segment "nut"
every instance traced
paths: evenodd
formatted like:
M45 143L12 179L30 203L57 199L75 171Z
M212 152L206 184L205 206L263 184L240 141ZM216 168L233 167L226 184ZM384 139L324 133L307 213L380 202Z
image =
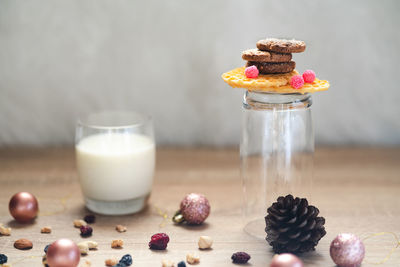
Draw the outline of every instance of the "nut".
M98 243L94 241L83 241L77 244L77 245L79 249L81 254L84 255L88 254L88 251L92 249L97 249L98 245Z
M90 260L86 260L81 264L78 266L82 267L91 267L92 265Z
M30 240L26 239L19 239L14 242L14 247L17 249L24 250L31 249L33 246L32 242Z
M47 259L47 255L45 254L42 258L42 263L44 266L48 266Z
M209 249L211 248L213 243L213 239L211 237L207 236L200 236L198 243L199 249Z
M86 226L87 224L84 220L78 219L73 221L74 227L79 228L82 226Z
M114 248L122 248L123 246L123 240L113 240L111 244L111 247Z
M117 231L121 233L124 232L128 231L127 230L127 227L122 225L117 225L116 228Z
M175 265L173 261L167 260L162 260L162 267L174 267Z
M105 260L105 265L108 266L113 266L117 264L119 262L117 258L112 258Z
M98 243L94 241L85 241L87 244L90 250L95 249L97 249L98 245Z
M41 233L51 233L52 229L50 226L46 226L41 229Z
M189 264L198 264L200 262L200 258L199 256L195 254L189 253L188 255L187 253L186 260Z
M80 251L81 255L87 255L89 250L89 246L88 246L87 242L81 242L77 244L78 247Z
M0 225L0 235L10 236L11 234L11 228L4 227L3 225Z

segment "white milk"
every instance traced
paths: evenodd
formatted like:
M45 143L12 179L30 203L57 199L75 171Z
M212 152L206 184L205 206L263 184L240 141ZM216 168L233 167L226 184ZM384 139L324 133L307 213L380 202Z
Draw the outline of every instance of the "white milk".
M155 145L152 139L144 135L134 134L110 133L92 135L81 140L76 146L77 165L81 184L84 195L92 200L113 201L118 201L138 198L147 196L151 190L153 179L155 164Z

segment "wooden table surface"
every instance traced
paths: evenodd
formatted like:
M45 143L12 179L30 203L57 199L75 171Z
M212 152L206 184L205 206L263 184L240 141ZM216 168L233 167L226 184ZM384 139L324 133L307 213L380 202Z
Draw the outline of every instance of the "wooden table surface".
M93 266L104 266L104 259L129 253L134 257L134 266L161 266L161 259L169 259L177 262L185 259L187 252L195 252L201 256L200 266L233 266L230 259L232 253L238 251L247 251L252 257L248 266L268 266L273 254L265 241L248 235L242 230L241 207L241 184L239 174L239 159L237 149L177 149L165 148L157 150L157 166L153 191L148 209L136 215L112 217L106 216L97 216L97 222L93 225L94 233L91 239L99 243L99 250L90 252L84 259L89 259ZM73 148L2 148L0 152L0 222L13 228L11 236L0 236L0 252L8 255L11 266L41 266L41 257L45 245L57 239L66 237L78 242L82 240L77 229L72 226L73 220L84 216L88 211L84 208L76 172ZM400 236L400 149L360 148L319 148L315 155L315 187L312 204L318 207L326 220L327 235L321 240L315 252L302 256L306 266L334 266L329 255L329 246L332 239L340 232L352 232L363 238L378 232L393 232ZM212 212L206 224L198 227L176 226L169 219L164 221L159 212L172 216L184 195L191 192L200 192L206 194L211 202ZM12 220L8 212L8 202L11 196L18 191L29 191L38 197L42 213L33 225L21 225ZM376 266L369 262L382 260L392 247L396 246L396 240L390 235L384 235L366 241L366 261L362 266ZM167 251L150 251L147 246L150 236L157 232L167 232L171 239ZM199 235L210 235L214 240L213 250L208 251L200 251L196 248ZM20 251L13 248L13 242L20 238L27 238L33 241L33 249L26 251ZM400 246L393 253L390 259L380 266L400 266ZM123 250L111 249L110 244L112 239L123 239L125 243ZM114 230L116 223L128 226L127 233L118 233ZM47 225L52 226L53 230L52 234L40 234L40 228Z

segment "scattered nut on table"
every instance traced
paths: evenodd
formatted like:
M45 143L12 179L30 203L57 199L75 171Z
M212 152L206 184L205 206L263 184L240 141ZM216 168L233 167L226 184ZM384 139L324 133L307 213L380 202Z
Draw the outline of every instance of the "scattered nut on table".
M11 228L5 227L1 224L0 227L0 235L9 236L11 235Z
M42 228L41 229L41 233L51 233L52 232L52 228L50 226L46 226Z
M175 263L173 261L169 260L162 260L162 267L174 267L175 265Z
M211 248L213 243L213 239L211 237L207 236L200 236L198 243L199 249L209 249Z
M90 260L86 260L78 266L82 267L91 267L92 265Z
M187 253L186 260L189 264L198 264L200 261L200 257L197 255L192 253L189 253L188 255Z
M94 241L84 241L87 243L90 250L95 249L97 249L98 245L98 243Z
M113 266L117 264L119 262L117 258L110 258L105 260L105 265L108 266Z
M117 239L119 240L113 240L111 244L111 247L114 248L122 248L123 246L123 240Z
M121 233L124 232L128 231L127 230L127 227L122 225L117 225L116 228L117 231Z
M26 239L19 239L14 242L14 246L16 249L23 250L27 250L32 248L33 246L32 242L30 240Z
M98 243L94 241L83 241L77 244L77 245L82 255L87 255L89 250L97 249L98 245Z
M79 228L82 226L86 226L87 224L84 220L78 219L73 221L74 227Z
M80 251L81 255L87 255L89 250L89 246L88 246L87 242L81 242L77 244L78 247Z
M42 258L42 263L45 267L46 266L48 265L47 260L47 258L46 253Z

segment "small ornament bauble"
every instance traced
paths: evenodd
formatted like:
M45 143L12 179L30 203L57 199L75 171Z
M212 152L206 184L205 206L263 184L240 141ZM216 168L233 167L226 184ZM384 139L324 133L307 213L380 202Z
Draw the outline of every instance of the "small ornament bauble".
M362 262L365 255L365 248L363 243L358 237L353 234L349 233L342 233L337 236L331 243L330 248L330 255L333 261L340 267L356 267L360 266Z
M294 199L292 195L288 195L285 197L281 196L267 210L268 214L265 218L266 224L265 230L267 234L266 240L273 248L276 253L281 253L285 252L294 253L301 253L314 250L319 241L326 233L324 226L326 220L322 217L318 217L319 211L316 207L309 205L307 199L295 197Z
M180 209L173 218L173 221L177 223L181 223L185 221L189 224L202 224L210 214L210 205L208 199L204 195L195 193L191 193L186 196L180 203Z
M38 202L35 196L27 192L19 192L12 196L9 203L9 210L11 214L14 218L17 221L21 223L28 223L32 221L36 218L39 208Z
M47 258L47 262L49 266L54 267L74 267L78 266L80 259L80 252L78 246L72 241L68 239L61 239L54 242L49 246L46 254Z
M296 256L292 254L288 253L284 253L282 254L278 254L273 257L271 262L270 267L302 267L304 266L302 261Z

